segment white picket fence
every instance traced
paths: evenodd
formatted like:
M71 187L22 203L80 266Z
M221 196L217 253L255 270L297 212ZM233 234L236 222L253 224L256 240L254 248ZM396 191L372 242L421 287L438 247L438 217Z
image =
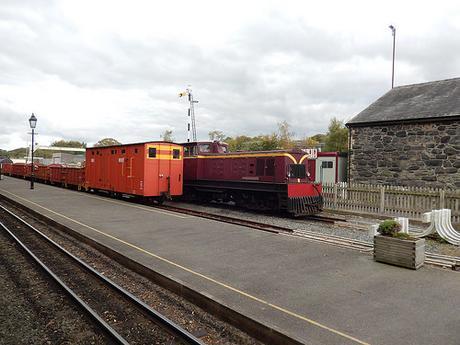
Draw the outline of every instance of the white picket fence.
M323 194L326 209L349 211L353 212L394 216L402 216L414 219L421 219L423 213L436 209L450 208L452 212L452 222L456 223L460 222L460 189L454 190L448 190L431 188L417 187L390 186L363 184L349 184L343 183L330 184L326 183L323 184Z

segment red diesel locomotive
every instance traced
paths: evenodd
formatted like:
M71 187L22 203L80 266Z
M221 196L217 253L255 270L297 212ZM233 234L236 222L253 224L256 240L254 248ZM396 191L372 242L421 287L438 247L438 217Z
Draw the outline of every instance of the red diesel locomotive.
M309 178L309 158L314 158L311 151L307 152L300 150L285 150L250 152L228 152L227 144L214 141L215 142L193 142L183 143L184 149L184 198L190 200L228 202L234 202L236 205L251 209L264 210L272 210L286 212L295 216L312 215L322 211L323 203L321 184L313 183Z

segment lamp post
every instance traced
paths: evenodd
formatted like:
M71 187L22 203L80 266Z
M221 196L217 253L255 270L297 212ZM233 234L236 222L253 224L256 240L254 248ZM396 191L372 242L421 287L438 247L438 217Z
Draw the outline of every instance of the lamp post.
M36 126L37 120L37 119L33 113L29 119L29 121L30 127L32 131L31 154L31 168L30 185L30 189L34 189L34 130Z
M392 25L391 25L388 27L392 30L393 42L393 47L392 64L392 86L390 87L394 88L394 74L395 56L395 44L396 28Z

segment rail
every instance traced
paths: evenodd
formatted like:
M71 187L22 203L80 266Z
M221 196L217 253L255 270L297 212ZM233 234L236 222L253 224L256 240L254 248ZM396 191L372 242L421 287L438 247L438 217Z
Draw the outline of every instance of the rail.
M156 323L168 332L188 344L199 345L203 345L203 342L181 327L139 299L135 296L118 285L74 255L20 217L0 204L0 209L6 212L15 220L23 225L42 240L49 244L56 250L63 254L77 264L84 270L94 276L98 280L115 292L122 296L125 300L130 302L133 306L144 313ZM7 228L4 224L0 222L1 227L9 233L10 235L50 276L54 280L100 325L103 330L119 344L130 344L125 339L108 324L71 289L48 267L15 235L12 230Z

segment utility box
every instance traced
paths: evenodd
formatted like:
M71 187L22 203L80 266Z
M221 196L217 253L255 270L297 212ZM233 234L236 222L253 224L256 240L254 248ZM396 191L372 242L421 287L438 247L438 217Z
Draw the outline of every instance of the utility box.
M133 144L87 148L86 153L86 187L95 190L102 190L122 194L126 194L156 198L160 200L170 196L178 196L182 194L183 174L183 150L182 146L167 142L146 142Z

